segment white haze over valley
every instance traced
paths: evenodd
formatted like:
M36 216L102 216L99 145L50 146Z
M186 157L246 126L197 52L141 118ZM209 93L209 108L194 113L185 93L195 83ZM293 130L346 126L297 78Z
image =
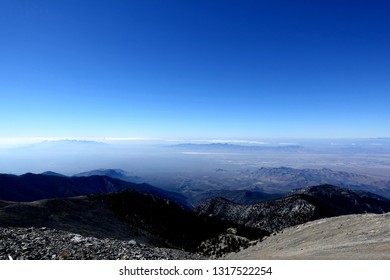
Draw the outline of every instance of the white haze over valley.
M390 139L386 138L356 139L275 139L245 140L241 139L195 140L157 139L137 137L117 138L87 138L83 139L43 138L0 138L0 173L22 174L28 172L39 173L50 170L67 175L71 175L88 170L104 168L118 168L126 171L134 175L143 176L150 174L186 172L186 173L211 171L217 168L232 170L251 168L286 166L296 168L328 168L383 177L390 177Z

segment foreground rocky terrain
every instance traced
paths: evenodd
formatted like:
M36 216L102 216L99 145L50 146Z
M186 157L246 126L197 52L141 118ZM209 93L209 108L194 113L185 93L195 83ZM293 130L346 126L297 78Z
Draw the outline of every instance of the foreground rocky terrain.
M362 259L390 259L390 213L385 214L371 214L351 215L322 219L285 229L283 231L271 236L254 246L248 248L237 253L228 254L225 258L228 259L333 259L347 259L351 260Z
M200 259L199 255L192 254L178 250L147 246L134 240L130 240L126 241L106 238L86 237L78 234L70 233L65 231L49 229L44 227L40 228L32 228L0 228L0 260L12 259L39 260L56 260L60 259L79 260L81 259L86 260L90 259L95 260L107 260L130 259L134 260L161 259Z
M230 228L235 228L236 239L230 236L229 240L241 240L239 245L235 243L227 246L235 251L250 244L251 240L257 240L269 234L263 230L244 227L231 222L223 221L213 217L201 216L179 206L171 201L160 198L150 194L143 194L133 190L127 190L120 192L67 198L49 199L30 202L20 202L0 201L0 228L47 228L69 232L102 240L109 239L115 239L125 241L134 241L151 246L179 249L191 252L214 254L221 249L214 246L210 248L201 242L209 240L214 244L216 239ZM6 235L0 234L0 239L7 239Z
M238 204L223 198L218 197L207 200L191 210L163 196L146 192L140 192L132 189L73 197L64 197L26 202L4 201L0 200L0 258L7 259L190 259L199 258L198 253L208 258L219 258L231 252L237 252L257 243L262 244L265 237L295 226L319 219L353 214L376 213L381 214L390 211L390 200L365 191L355 191L330 185L321 185L308 187L296 190L281 198L248 205ZM308 241L318 242L322 239L324 245L328 239L344 234L344 227L331 224L323 229L314 222L314 227L307 231L306 236L298 235L299 242L288 243L295 238L288 236L275 241L273 235L264 242L271 248L281 243L287 242L280 250L287 248L293 252L300 249L299 245ZM366 239L357 239L357 245L364 244L363 249L367 249L371 241L365 237L377 231L383 242L389 228L381 230L379 225L367 233L365 223L377 224L375 220L368 219L346 235L338 244L352 244L349 250L355 250L353 238L359 227L363 230L359 236ZM282 254L274 258L290 258L289 253ZM106 187L107 177L97 177L100 182L102 178ZM379 250L375 256L380 259L383 254ZM328 257L327 246L322 252ZM16 176L10 178L17 181L22 179ZM316 248L315 244L305 251ZM232 258L241 258L240 254Z

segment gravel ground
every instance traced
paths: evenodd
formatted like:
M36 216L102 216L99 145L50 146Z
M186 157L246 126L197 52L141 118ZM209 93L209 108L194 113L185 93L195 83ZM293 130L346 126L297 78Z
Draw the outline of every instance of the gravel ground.
M225 257L227 259L304 259L308 260L315 259L346 259L351 260L364 259L368 260L375 259L390 259L390 213L385 214L374 214L352 215L323 219L292 227L286 229L281 232L271 236L254 246L234 254L230 254Z
M87 237L77 234L45 228L0 228L0 260L14 259L15 260L67 260L107 260L130 259L134 260L157 259L200 259L201 256L192 254L182 251L170 249L153 247L141 244L133 240L126 241L104 238L106 239L100 239L93 237Z

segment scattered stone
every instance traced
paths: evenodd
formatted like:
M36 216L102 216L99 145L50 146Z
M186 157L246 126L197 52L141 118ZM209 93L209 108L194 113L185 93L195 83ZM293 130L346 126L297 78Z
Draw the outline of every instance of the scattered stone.
M0 227L0 260L67 260L124 260L128 259L135 260L182 259L201 259L201 256L178 250L154 247L147 245L141 244L134 240L126 240L128 241L107 238L101 239L93 237L88 237L59 230L44 228L4 228Z

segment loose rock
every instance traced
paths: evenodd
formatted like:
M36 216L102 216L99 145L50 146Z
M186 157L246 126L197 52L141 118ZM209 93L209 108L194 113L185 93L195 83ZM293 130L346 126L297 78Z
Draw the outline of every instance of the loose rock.
M200 259L200 255L191 254L183 251L171 249L154 247L147 245L141 244L133 240L126 241L106 238L102 239L91 237L87 237L80 235L58 230L43 228L0 228L0 260L64 260L105 260L128 259L137 260L178 259Z

